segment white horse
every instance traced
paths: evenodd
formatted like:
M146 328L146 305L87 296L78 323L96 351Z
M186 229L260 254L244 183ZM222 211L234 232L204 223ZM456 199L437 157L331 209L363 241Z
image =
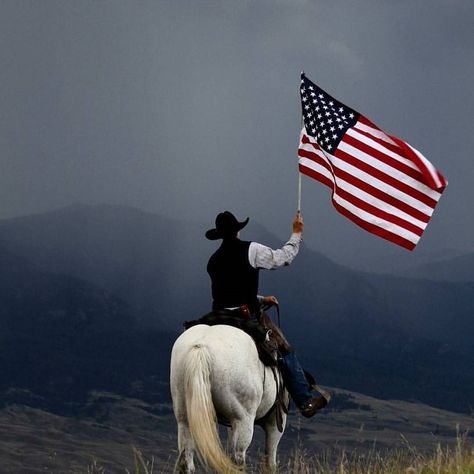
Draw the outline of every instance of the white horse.
M185 331L176 341L172 349L170 383L174 411L178 426L178 445L179 455L175 468L176 472L193 473L195 468L193 455L196 450L203 463L221 473L230 473L241 472L245 464L246 452L252 440L255 421L264 418L262 425L265 432L265 468L272 472L276 471L276 457L277 447L282 435L277 428L275 411L266 416L274 404L277 394L277 383L270 367L265 367L260 360L254 343L251 337L239 329L225 325L208 326L200 324ZM230 425L228 436L228 446L232 452L233 461L224 452L218 434L217 419L227 421ZM285 390L284 397L287 406L289 396ZM286 423L286 416L283 412L283 430Z

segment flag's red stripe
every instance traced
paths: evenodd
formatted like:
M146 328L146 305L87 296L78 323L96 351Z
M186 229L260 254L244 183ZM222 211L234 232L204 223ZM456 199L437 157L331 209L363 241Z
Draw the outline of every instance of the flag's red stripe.
M429 186L434 190L443 190L446 186L446 182L443 176L437 171L436 172L441 178L441 187L438 186L429 169L425 164L411 148L402 140L396 137L389 135L390 138L404 151L404 155L408 158L412 160L422 172Z
M310 177L319 181L323 184L327 186L332 190L334 189L334 184L332 180L312 169L300 164L299 167L299 171L304 174Z
M355 215L351 212L337 203L338 202L333 201L333 205L340 213L346 217L351 220L362 228L378 236L410 250L412 250L415 248L416 244L402 237L387 230L370 223L366 221Z
M428 223L430 218L430 217L417 209L404 202L352 175L336 167L331 167L319 156L305 150L299 149L298 153L324 167L337 177L347 182L373 196L397 208L418 220Z
M390 143L383 139L378 137L367 131L361 129L357 127L357 123L353 128L354 130L363 135L367 137L385 147L389 150L405 158L403 154L397 145L393 143ZM377 128L375 129L380 131L380 132L385 134L386 133L381 130Z
M384 183L392 186L408 195L432 208L436 206L436 201L428 196L406 184L368 164L348 153L343 151L338 148L334 154L336 157L376 178Z
M422 173L412 168L398 160L389 156L352 136L346 134L344 138L344 142L347 143L390 166L405 174L415 180L426 185L426 182ZM389 150L388 144L382 140L380 140L380 144ZM373 140L374 138L369 135L364 133L368 137ZM362 133L359 130L358 133Z
M358 121L362 123L367 126L380 130L379 127L378 127L366 117L360 114L359 113Z
M437 175L441 183L441 187L438 187L430 171L425 164L407 144L402 140L394 136L388 134L382 130L365 117L360 114L358 121L373 128L380 130L391 139L392 139L402 152L402 155L413 162L419 168L423 175L427 184L434 190L442 191L447 186L447 182L443 175L438 171L436 170Z
M364 211L381 219L397 225L417 235L421 236L424 230L412 223L404 219L390 213L382 210L364 201L343 189L337 187L336 193L342 198Z
M340 178L381 200L396 207L413 217L423 222L429 222L430 217L419 210L381 190L338 168L333 168L335 175Z
M304 157L309 159L317 163L325 168L331 173L332 173L332 171L331 167L327 162L326 160L321 157L317 154L303 149L299 149L298 152L298 156Z

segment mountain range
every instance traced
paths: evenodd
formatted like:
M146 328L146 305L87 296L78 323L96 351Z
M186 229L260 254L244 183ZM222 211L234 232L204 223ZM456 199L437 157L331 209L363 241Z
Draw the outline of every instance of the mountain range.
M55 393L54 404L94 389L116 391L135 396L164 398L168 396L161 383L167 379L167 367L172 340L180 333L182 320L196 318L208 311L210 303L209 281L205 270L208 257L217 246L203 238L207 225L170 219L126 207L105 205L97 206L74 205L51 212L0 221L0 322L2 346L0 352L3 367L9 368L0 377L4 400L9 401L20 393L45 404ZM469 412L474 404L474 360L473 281L440 281L358 272L337 264L304 246L290 268L261 273L261 294L276 294L281 302L282 326L304 363L322 383L381 397L420 401L459 412ZM242 235L274 247L280 247L288 236L278 239L257 223L251 222Z

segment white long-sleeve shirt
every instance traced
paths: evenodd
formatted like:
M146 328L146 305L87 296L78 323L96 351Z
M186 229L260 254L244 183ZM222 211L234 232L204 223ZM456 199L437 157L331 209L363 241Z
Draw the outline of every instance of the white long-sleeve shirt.
M289 239L281 249L274 250L264 245L255 242L251 242L249 247L248 254L249 263L253 268L273 270L283 266L287 266L291 263L298 253L302 237L302 233L292 233Z

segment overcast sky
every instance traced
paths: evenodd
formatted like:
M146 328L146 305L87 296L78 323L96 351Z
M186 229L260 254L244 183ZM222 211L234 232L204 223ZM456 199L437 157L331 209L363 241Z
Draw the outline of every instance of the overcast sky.
M363 231L333 210L328 189L304 176L302 209L306 224L305 244L344 264L367 267L367 262L389 262L429 254L443 255L474 251L473 170L474 1L470 0L328 1L279 0L179 1L139 0L134 1L0 0L0 218L45 211L78 202L126 204L164 215L213 224L216 213L227 208L242 218L249 216L286 240L296 205L297 181L297 148L300 122L299 75L303 68L308 77L341 101L364 114L381 127L418 148L441 170L450 183L414 255Z

